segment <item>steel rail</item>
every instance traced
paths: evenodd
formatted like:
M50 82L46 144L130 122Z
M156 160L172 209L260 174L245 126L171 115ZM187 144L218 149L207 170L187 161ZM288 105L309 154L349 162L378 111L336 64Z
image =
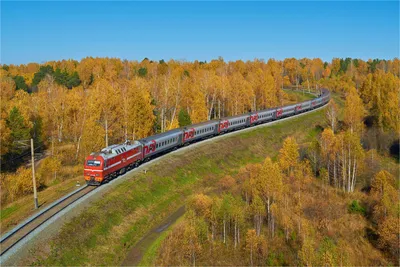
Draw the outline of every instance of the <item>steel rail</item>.
M0 241L0 248L1 246L0 256L4 255L7 251L17 244L20 241L44 223L56 215L61 211L88 193L94 190L97 187L90 187L85 185L80 188L72 192L58 200L54 202L41 211L37 213L18 225L18 226L14 228L3 236ZM55 212L38 224L31 229L27 229L25 233L23 231L21 236L17 237L15 241L3 248L4 244L11 238L22 231L27 227L36 221L37 219L53 209L57 208L60 205L66 203L66 205L62 207L58 210L55 210ZM75 199L73 199L76 196L84 190L89 188L88 192L84 192L84 195L79 196ZM72 198L72 200L72 201L68 203L68 200Z

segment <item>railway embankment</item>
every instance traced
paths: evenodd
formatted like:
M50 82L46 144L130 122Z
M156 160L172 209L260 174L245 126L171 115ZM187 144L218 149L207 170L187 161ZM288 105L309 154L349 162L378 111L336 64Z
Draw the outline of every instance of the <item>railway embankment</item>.
M18 258L13 258L13 264L67 265L98 264L115 265L121 264L126 256L147 233L159 225L183 204L190 194L211 190L216 187L216 182L224 175L237 172L240 167L249 162L261 162L267 154L273 157L277 152L282 141L288 135L295 136L299 143L304 143L309 141L311 135L318 130L319 121L323 118L323 110L318 110L309 114L279 122L273 124L207 141L163 157L128 174L115 180L112 185L101 188L92 200L88 199L75 211L58 222L54 222L52 227L57 230L42 240L38 240L24 251L28 252Z

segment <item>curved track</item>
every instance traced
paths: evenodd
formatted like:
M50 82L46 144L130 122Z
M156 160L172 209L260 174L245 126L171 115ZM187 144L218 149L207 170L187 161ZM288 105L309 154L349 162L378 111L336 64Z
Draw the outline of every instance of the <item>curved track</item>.
M44 224L67 207L76 202L83 197L94 190L99 187L83 186L83 187L75 191L55 202L42 211L28 219L0 238L0 263L6 259L1 259L3 256L7 258L9 257L4 254L16 245L31 233ZM255 126L234 131L212 138L201 140L190 145L160 156L148 162L142 164L135 170L141 169L149 164L156 162L168 154L175 154L175 152L179 152L209 141L227 137L234 134L251 130L273 124L282 121L301 116L323 108L325 105L320 106L320 107L298 114L288 117L265 123ZM98 188L103 189L109 185L106 184ZM116 179L109 183L113 183L121 179ZM126 176L128 173L122 176Z
M88 193L97 188L95 187L83 186L83 187L75 191L63 198L56 202L52 204L44 210L35 215L2 237L0 241L0 257L30 233L62 210L76 201Z

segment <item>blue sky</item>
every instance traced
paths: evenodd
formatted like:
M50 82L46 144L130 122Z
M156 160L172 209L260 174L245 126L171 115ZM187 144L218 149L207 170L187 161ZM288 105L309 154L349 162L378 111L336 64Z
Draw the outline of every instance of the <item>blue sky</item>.
M295 57L319 57L325 60L330 60L334 57L373 58L391 59L399 56L399 2L324 2L318 1L308 2L157 2L35 2L1 1L1 64L16 64L73 58L79 60L87 56L114 57L131 60L141 60L146 57L153 60L168 59L189 60L209 60L221 56L226 60L244 60Z

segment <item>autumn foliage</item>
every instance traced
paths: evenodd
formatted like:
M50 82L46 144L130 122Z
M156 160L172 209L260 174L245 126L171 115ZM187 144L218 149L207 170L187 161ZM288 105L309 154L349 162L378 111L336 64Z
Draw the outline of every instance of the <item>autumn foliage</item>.
M398 250L398 197L394 189L394 177L387 171L378 172L373 180L370 196L363 197L359 194L338 194L333 184L327 187L313 173L311 164L306 158L301 159L295 138L289 136L284 141L276 161L266 158L262 164L249 164L244 167L234 176L222 176L220 182L219 191L206 194L194 194L188 203L185 218L175 226L162 243L157 256L156 265L240 265L247 266L278 265L325 266L386 264L388 263L372 245L363 237L365 229L370 224L364 207L365 203L373 200L373 215L378 225L376 232L379 236L378 247L397 256ZM363 198L362 202L351 200L355 197ZM351 203L356 203L356 208L350 209ZM362 209L364 212L355 212ZM359 257L360 252L364 257Z

